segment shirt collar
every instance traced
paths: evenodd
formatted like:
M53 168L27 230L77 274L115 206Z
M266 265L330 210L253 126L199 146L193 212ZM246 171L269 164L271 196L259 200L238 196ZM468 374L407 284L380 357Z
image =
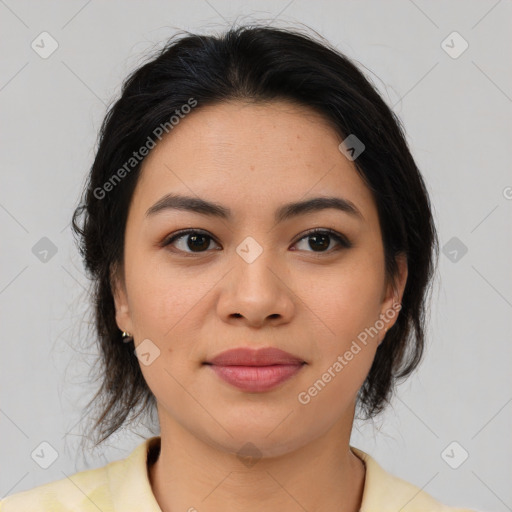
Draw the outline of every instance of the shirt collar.
M113 508L115 512L139 512L142 510L145 512L162 512L154 495L152 489L149 479L147 462L150 451L157 449L160 445L160 436L156 436L148 439L136 447L128 457L118 462L121 466L107 467L110 491L113 504Z
M148 474L148 457L160 449L160 435L148 439L136 447L128 457L106 467L107 471L110 491L114 508L116 512L162 512L153 493ZM350 447L351 451L364 462L366 471L360 512L384 512L400 510L406 512L409 505L424 503L431 505L437 503L431 497L427 496L416 487L386 472L370 455L354 447Z

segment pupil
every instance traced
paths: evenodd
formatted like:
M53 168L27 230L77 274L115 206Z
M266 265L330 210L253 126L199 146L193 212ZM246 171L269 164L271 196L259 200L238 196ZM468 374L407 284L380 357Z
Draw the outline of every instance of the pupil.
M311 243L312 238L313 240L318 241L318 238L322 240L320 247L326 249L329 245L329 235L321 234L323 235L311 235L309 238L309 244L312 249L315 250L315 248Z
M188 241L188 246L191 250L198 249L207 249L209 244L207 240L208 237L205 235L189 235ZM204 242L201 244L202 243L195 244L198 240Z

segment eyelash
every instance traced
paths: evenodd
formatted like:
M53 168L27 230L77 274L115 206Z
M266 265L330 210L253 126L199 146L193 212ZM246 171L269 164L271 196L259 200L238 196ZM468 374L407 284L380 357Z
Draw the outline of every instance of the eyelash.
M295 244L314 235L328 235L338 243L340 247L324 251L305 251L307 252L311 252L318 255L329 254L336 252L342 249L348 249L354 246L344 235L331 229L319 229L315 228L308 231L301 236L294 244ZM165 247L172 244L174 242L179 239L193 234L204 235L217 243L214 238L205 231L193 229L179 231L168 237L161 243L161 247ZM189 252L178 249L177 251L187 256L192 256L208 252L208 251Z

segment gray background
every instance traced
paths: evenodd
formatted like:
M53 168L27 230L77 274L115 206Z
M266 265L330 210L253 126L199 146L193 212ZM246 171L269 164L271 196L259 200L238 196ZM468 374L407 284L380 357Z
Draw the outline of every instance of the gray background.
M409 143L431 191L442 248L439 277L434 293L427 354L421 368L400 388L391 408L373 424L356 424L352 444L372 454L384 468L410 481L446 503L491 511L512 511L512 388L510 384L512 288L510 267L512 190L510 143L511 139L512 77L510 63L512 4L509 0L475 1L252 1L236 2L221 0L99 2L93 1L44 2L0 0L0 38L3 50L0 85L2 159L0 198L0 306L2 343L0 405L0 497L126 456L149 433L143 426L117 435L101 450L82 453L79 448L83 428L79 423L82 409L94 389L88 373L93 357L84 271L68 224L94 153L97 132L109 102L117 97L122 79L143 61L145 53L181 28L199 32L220 31L235 20L239 23L260 19L283 26L305 23L366 67L366 72L405 124ZM58 42L58 49L45 60L31 48L31 43L51 49L49 36L38 36L45 30ZM39 466L51 460L52 449L39 443L48 442L59 455L47 470ZM58 252L43 252L49 245L46 236ZM459 55L466 40L470 47Z

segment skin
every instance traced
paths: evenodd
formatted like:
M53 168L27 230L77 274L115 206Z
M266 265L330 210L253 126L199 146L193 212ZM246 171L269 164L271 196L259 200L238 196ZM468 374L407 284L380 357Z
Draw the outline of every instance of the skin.
M386 334L383 328L306 406L298 402L298 393L309 389L363 331L401 299L407 278L406 258L398 258L400 274L392 284L385 275L383 245L375 201L351 162L337 148L342 140L322 116L307 108L276 100L265 104L231 102L195 109L147 155L131 202L126 229L124 262L113 283L118 328L132 333L136 346L148 338L161 353L150 365L141 364L142 373L157 400L161 432L161 453L148 473L154 494L163 512L195 508L201 511L358 511L366 478L364 464L349 448L357 392L368 374L378 346ZM223 381L203 362L228 349L242 346L279 348L302 358L307 363L296 375L270 391L249 394ZM168 192L201 197L232 209L233 219L225 220L187 211L169 209L148 217L145 212ZM361 213L361 219L332 208L304 214L276 224L273 213L282 204L320 196L335 196L350 200ZM329 237L323 250L303 233L312 229L332 229L346 236L354 246L346 249ZM211 235L196 252L187 235L164 248L159 244L173 233L186 228L198 229ZM238 255L235 249L250 235L264 250L251 264ZM236 454L247 441L256 446L261 456L251 467L241 462ZM390 329L397 315L385 324Z

